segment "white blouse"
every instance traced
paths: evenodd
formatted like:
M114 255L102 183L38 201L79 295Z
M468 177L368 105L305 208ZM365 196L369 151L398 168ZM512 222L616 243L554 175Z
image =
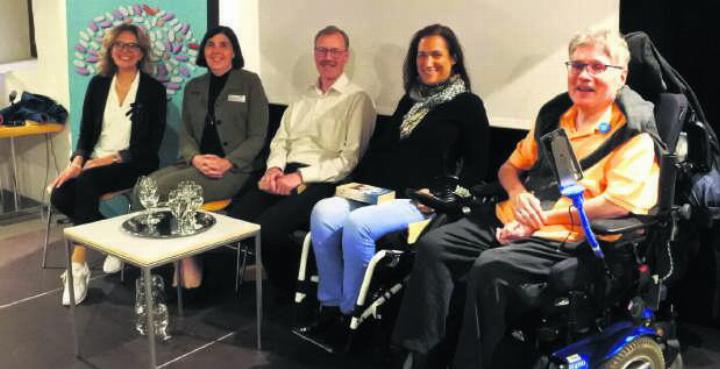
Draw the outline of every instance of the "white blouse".
M113 76L105 106L102 125L102 129L97 143L92 154L93 158L117 154L119 151L126 150L129 146L131 131L131 122L130 118L127 114L135 100L140 78L140 72L138 71L135 76L128 92L122 104L120 104L116 89L116 76Z

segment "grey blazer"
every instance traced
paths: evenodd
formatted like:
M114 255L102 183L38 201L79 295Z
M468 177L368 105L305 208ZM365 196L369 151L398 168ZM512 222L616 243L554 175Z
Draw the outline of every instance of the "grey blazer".
M255 73L239 69L232 70L224 87L217 97L215 104L216 125L221 144L228 160L235 166L230 170L248 173L261 168L264 164L258 156L265 142L268 124L268 102L261 81ZM190 164L193 156L200 153L199 148L207 111L210 75L207 73L188 82L184 90L182 117L183 128L180 134L180 152L183 160Z

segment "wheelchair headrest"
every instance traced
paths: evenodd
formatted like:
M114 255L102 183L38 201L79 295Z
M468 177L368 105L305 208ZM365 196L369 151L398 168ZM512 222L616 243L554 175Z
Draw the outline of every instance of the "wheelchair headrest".
M648 35L643 32L634 32L626 35L625 38L629 48L630 54L630 61L628 67L628 74L626 84L641 95L647 100L654 101L659 94L667 91L668 87L664 79L660 61L661 57Z
M653 103L655 104L654 112L658 133L660 137L666 145L669 152L673 153L677 144L680 133L682 130L685 117L689 109L689 103L687 99L683 94L661 93Z

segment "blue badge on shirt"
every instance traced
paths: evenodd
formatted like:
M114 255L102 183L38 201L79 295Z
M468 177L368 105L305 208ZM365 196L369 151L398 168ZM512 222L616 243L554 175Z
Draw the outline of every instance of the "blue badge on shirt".
M609 132L611 128L611 125L607 122L602 122L598 125L598 129L600 133L604 134Z

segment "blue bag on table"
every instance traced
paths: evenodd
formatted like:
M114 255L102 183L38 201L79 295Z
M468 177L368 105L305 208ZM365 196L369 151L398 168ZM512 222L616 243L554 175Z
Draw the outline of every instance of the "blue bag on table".
M54 100L46 96L27 92L23 92L20 101L0 110L0 125L13 126L22 126L28 120L40 123L65 123L68 116L68 111Z

